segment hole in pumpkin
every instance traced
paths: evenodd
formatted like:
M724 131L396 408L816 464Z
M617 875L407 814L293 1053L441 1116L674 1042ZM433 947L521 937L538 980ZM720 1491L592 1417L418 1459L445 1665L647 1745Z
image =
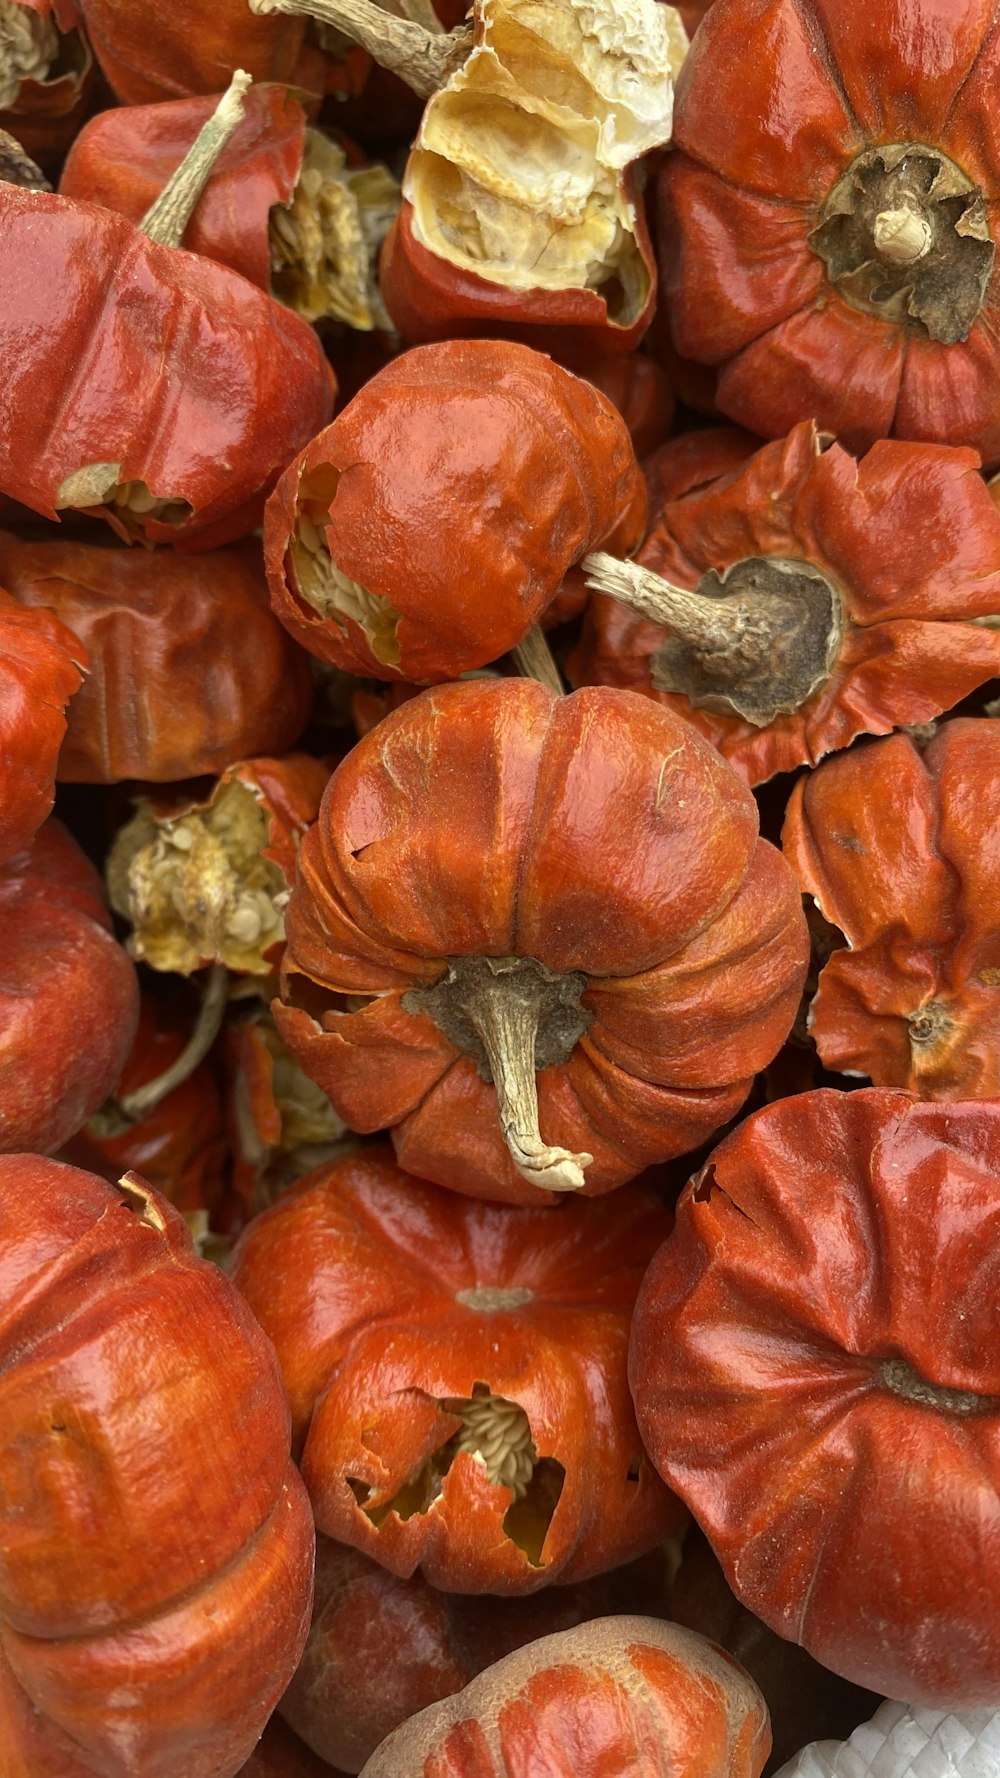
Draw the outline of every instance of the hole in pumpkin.
M393 327L379 292L376 273L379 249L400 207L400 188L384 165L349 168L342 148L314 129L305 130L302 168L289 204L271 209L269 227L273 293L310 323L330 317L358 330Z
M388 599L358 583L341 570L330 554L324 532L340 479L338 470L327 466L302 475L298 491L295 524L290 546L296 584L302 600L322 619L330 619L346 632L350 621L361 628L375 661L391 666L399 665L400 652L396 631L401 616Z
M159 1232L165 1232L166 1226L164 1218L153 1200L150 1188L132 1171L120 1177L116 1184L116 1188L122 1196L122 1207L126 1209L140 1221Z
M632 1483L637 1483L641 1475L641 1459L637 1458L633 1458L628 1467L626 1474L626 1481Z
M357 1503L377 1531L392 1513L402 1522L429 1511L441 1496L443 1482L458 1455L464 1451L484 1466L490 1484L512 1490L514 1497L503 1518L503 1533L522 1550L531 1566L541 1567L544 1542L565 1481L565 1467L555 1459L538 1457L527 1416L521 1405L493 1393L485 1382L476 1382L471 1398L443 1398L437 1404L460 1421L459 1429L437 1449L388 1501L368 1505L375 1490L357 1478L346 1478Z
M59 36L53 24L38 11L19 0L0 0L0 110L7 110L15 104L22 82L30 80L40 84L45 82L59 53Z

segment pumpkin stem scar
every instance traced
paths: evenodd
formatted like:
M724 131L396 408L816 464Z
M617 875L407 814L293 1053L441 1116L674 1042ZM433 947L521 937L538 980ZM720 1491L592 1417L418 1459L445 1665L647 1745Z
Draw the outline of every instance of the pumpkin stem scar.
M509 652L519 675L532 678L557 694L562 696L565 690L559 669L553 656L544 632L539 624L534 624L519 643Z
M604 552L592 552L582 562L588 586L623 601L666 632L663 643L650 660L651 677L657 689L681 693L696 706L736 714L756 727L765 727L779 715L796 711L825 684L839 655L843 636L843 606L837 589L812 563L780 557L752 557L732 564L724 573L708 570L694 590L683 589L631 561L622 561Z
M242 120L244 96L252 84L252 76L238 69L213 114L205 123L181 162L138 226L149 239L163 246L180 248L188 224L221 153Z
M0 110L6 111L15 105L21 83L26 80L43 83L59 53L59 36L53 24L32 7L17 0L0 0Z
M196 1022L186 1045L174 1061L159 1075L117 1100L117 1109L127 1121L132 1122L144 1116L186 1080L208 1053L220 1029L228 1001L229 973L223 964L215 963L210 970Z
M428 98L446 82L453 70L463 63L473 46L473 32L464 24L449 32L433 32L423 24L391 14L372 0L249 0L251 12L264 17L276 13L309 16L336 30L362 47L383 67L401 77L421 98Z
M591 1019L580 1003L587 978L578 974L554 974L533 959L473 957L452 960L447 975L432 988L411 990L402 1000L405 1008L429 1014L459 1050L474 1057L483 1075L494 1083L502 1132L515 1167L532 1184L549 1191L572 1191L582 1188L585 1168L594 1157L547 1145L540 1135L536 1069L567 1060Z
M1000 1414L1000 1398L934 1384L919 1374L904 1358L883 1359L876 1369L876 1380L894 1395L911 1402L963 1417Z

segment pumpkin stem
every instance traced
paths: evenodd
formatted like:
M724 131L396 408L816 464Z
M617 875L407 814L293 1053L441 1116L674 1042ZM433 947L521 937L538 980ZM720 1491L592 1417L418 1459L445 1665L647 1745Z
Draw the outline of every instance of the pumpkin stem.
M149 239L161 245L177 248L181 246L188 224L221 153L242 120L244 96L252 84L252 76L241 70L237 70L214 112L205 123L178 167L138 226Z
M553 656L546 635L538 623L530 628L521 641L509 651L519 676L532 678L559 695L563 695L565 689L559 669Z
M551 1191L575 1191L584 1185L584 1170L594 1157L588 1153L577 1154L545 1143L540 1135L536 1073L536 1039L543 1009L543 998L534 975L519 968L504 968L505 960L483 959L487 967L465 1001L465 1011L484 1048L496 1094L502 1133L516 1169L532 1184Z
M229 973L223 964L216 963L211 967L196 1022L185 1047L172 1063L158 1076L117 1100L117 1110L130 1122L136 1122L154 1108L189 1077L211 1049L221 1026L228 1000Z
M895 266L913 264L929 251L932 241L932 229L927 219L908 206L878 212L873 223L873 240L878 251Z
M681 588L633 562L594 551L582 563L588 586L623 601L666 632L663 645L651 658L651 674L656 688L685 695L694 705L736 714L757 727L765 727L780 715L798 710L826 681L840 653L844 612L838 591L812 563L777 557L754 557L735 563L722 574L710 570L693 590Z
M465 62L474 42L471 28L463 24L450 32L432 31L424 24L387 12L373 0L249 0L251 12L264 16L276 13L311 16L357 43L383 67L399 76L421 97L427 99L444 85L452 73Z

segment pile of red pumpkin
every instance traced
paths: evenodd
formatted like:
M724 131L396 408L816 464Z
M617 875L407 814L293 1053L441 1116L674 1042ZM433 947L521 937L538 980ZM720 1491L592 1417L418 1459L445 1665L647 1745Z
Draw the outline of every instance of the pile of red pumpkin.
M153 0L0 0L0 1778L761 1778L981 1778L1000 1773L1000 721L1000 155L1000 9L994 0L474 0Z

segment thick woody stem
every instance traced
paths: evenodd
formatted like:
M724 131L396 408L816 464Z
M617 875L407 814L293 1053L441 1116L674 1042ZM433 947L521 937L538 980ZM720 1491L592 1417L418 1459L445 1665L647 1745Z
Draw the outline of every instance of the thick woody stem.
M878 213L873 222L873 239L875 246L882 256L894 264L900 266L915 263L929 251L932 239L932 230L927 219L911 208L907 206Z
M465 61L473 45L473 32L465 24L450 32L432 31L421 24L386 11L372 0L249 0L250 10L259 15L278 13L310 16L330 26L361 46L383 67L399 76L421 97L427 99L446 83L451 74Z
M532 1184L551 1191L575 1191L584 1185L584 1169L594 1158L588 1153L576 1154L544 1143L539 1130L535 1054L540 1008L531 994L513 993L500 975L493 989L482 991L467 1005L468 1015L485 1048L497 1097L502 1132L516 1169Z
M559 669L553 656L544 632L539 624L534 624L522 640L509 651L519 676L531 677L558 695L563 695L565 689Z
M188 1078L210 1050L220 1029L228 1000L228 972L224 965L216 963L211 968L197 1019L188 1042L174 1062L157 1077L117 1100L117 1110L131 1122L137 1121L153 1109Z
M213 114L205 123L182 161L139 225L141 232L158 244L171 247L180 247L188 224L221 153L242 120L244 96L252 84L252 76L238 69Z
M592 552L582 562L587 585L592 589L617 598L651 621L681 637L692 646L714 652L737 642L739 626L732 610L713 608L712 603L697 593L681 588L634 562L616 558L605 552Z

